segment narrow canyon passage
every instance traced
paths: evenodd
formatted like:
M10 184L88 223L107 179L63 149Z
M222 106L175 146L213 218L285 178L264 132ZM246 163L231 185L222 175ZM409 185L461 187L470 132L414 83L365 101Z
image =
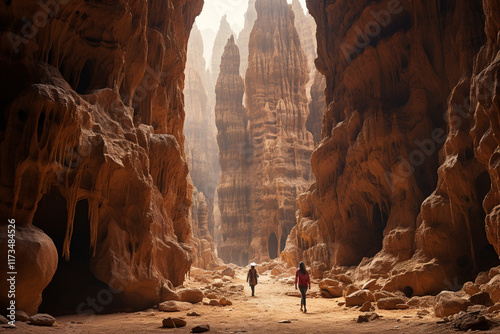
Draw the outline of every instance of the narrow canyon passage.
M449 324L436 324L437 318L424 314L432 312L431 308L422 308L411 310L377 311L381 318L370 322L356 323L358 316L365 313L338 305L343 299L326 299L319 297L319 289L315 282L308 293L307 302L308 314L300 312L300 299L292 284L294 276L290 274L281 275L279 280L268 273L261 276L256 287L256 296L252 298L249 286L245 282L247 268L238 268L234 279L225 276L223 286L217 290L233 302L230 306L212 306L199 303L179 312L163 312L153 309L138 312L91 316L87 315L70 315L58 317L57 326L50 328L39 328L23 324L18 327L24 333L163 333L167 332L190 333L190 328L204 324L210 324L210 333L247 333L251 334L264 333L316 333L320 334L335 333L385 333L392 332L412 334L417 333L427 334L456 333ZM161 320L168 317L181 317L187 321L187 327L168 330L160 327ZM217 278L211 284L202 283L193 276L185 282L185 286L201 288L219 285L223 282ZM198 312L200 316L186 316L191 312ZM278 323L285 320L291 323Z

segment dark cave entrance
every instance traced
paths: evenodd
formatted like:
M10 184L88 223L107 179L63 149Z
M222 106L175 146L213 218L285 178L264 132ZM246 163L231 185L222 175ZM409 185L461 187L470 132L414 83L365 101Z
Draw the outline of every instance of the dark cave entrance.
M271 233L268 240L268 250L270 259L272 259L277 258L278 254L278 241L275 233Z
M478 206L473 213L478 220L477 222L471 221L471 226L478 226L473 230L471 231L473 244L475 249L475 259L478 272L489 270L493 267L500 265L500 259L493 246L489 242L486 235L485 226L486 212L485 212L482 204L486 195L490 191L491 185L491 180L488 172L485 171L479 175L475 182L475 186L477 198ZM459 267L464 268L470 266L459 266Z
M286 245L286 241L288 236L288 234L283 232L280 239L280 255L282 251L283 252L284 249Z
M58 267L52 280L42 293L42 302L39 308L39 313L48 313L54 315L75 314L92 310L96 313L105 311L102 305L111 306L105 298L110 296L110 292L100 298L106 302L96 306L93 310L88 304L88 298L92 299L103 295L102 291L109 290L108 286L96 278L90 270L91 251L90 246L90 226L88 216L88 201L84 199L77 202L73 228L73 232L70 249L70 258L68 262L62 257L63 245L65 237L67 221L67 211L66 200L55 186L40 200L33 220L33 224L44 231L53 241L58 251Z
M388 219L388 215L385 211L380 208L379 204L374 204L372 211L372 227L374 235L372 240L373 240L370 251L368 256L371 257L378 253L378 252L382 250L383 242L383 237L384 237L383 233L386 227Z

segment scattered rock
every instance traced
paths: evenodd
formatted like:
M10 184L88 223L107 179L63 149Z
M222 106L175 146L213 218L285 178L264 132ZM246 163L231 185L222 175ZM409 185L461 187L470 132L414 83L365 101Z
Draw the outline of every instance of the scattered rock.
M210 330L210 326L207 324L205 325L200 325L193 328L191 330L192 333L201 333L206 332Z
M219 301L220 305L224 306L228 306L232 305L232 302L223 297L223 299L222 297Z
M436 297L434 296L413 296L407 303L409 306L414 307L426 308L430 307L434 307L434 306L436 302Z
M197 312L194 311L192 312L187 313L187 316L202 316Z
M462 290L470 296L474 295L480 292L480 285L472 282L467 282L463 285Z
M488 275L488 272L480 272L477 276L475 280L475 283L479 285L487 284L488 283L490 279Z
M345 305L348 307L357 306L362 306L366 301L370 301L371 302L375 301L373 294L368 290L360 290L355 292L354 292L349 295L345 297L346 303Z
M206 294L205 292L205 297L209 299L219 299L219 296L215 293L211 292L207 292Z
M444 317L455 314L461 311L465 311L471 304L468 300L459 297L454 293L450 291L443 291L437 295L436 304L434 308L435 315L438 317Z
M168 317L170 318L163 319L163 327L168 328L177 328L186 326L187 322L181 318L174 318Z
M487 310L487 307L483 305L473 305L468 307L467 312L482 312Z
M494 304L490 297L489 293L485 291L474 294L469 299L469 301L474 305L483 305L489 307L489 306L493 306Z
M372 309L372 305L371 302L367 301L368 302L365 302L359 310L359 311L363 312L367 312L371 310Z
M233 268L229 267L225 268L225 269L221 271L221 274L225 276L229 276L233 278L235 277L235 272Z
M212 299L211 301L210 299L209 305L212 306L219 306L220 304L218 300L214 299Z
M180 301L187 302L194 304L200 302L202 302L203 298L203 293L200 289L190 288L186 288L177 292L177 293L179 297Z
M300 292L294 291L289 291L285 293L285 295L295 297L299 297L300 299L301 295Z
M494 276L488 283L484 285L484 291L487 291L490 295L491 300L496 303L500 301L500 275L496 276Z
M385 298L396 297L396 295L390 292L382 290L381 290L373 293L375 300L378 301L380 299Z
M464 331L473 330L487 330L491 328L494 323L492 320L483 315L479 312L467 312L467 313L456 315L452 321L454 328Z
M190 303L186 302L172 301L166 301L159 304L158 309L159 311L168 312L176 312L188 310L192 307Z
M359 323L372 321L377 319L381 317L376 313L372 312L370 313L366 313L363 315L359 315L357 321Z
M280 320L282 321L278 321L278 323L291 323L291 321L289 320Z
M492 313L496 311L500 310L500 303L498 303L494 305L489 308L488 307L488 312L491 313Z
M349 295L357 291L361 290L359 286L355 284L351 284L346 286L343 292L343 295L344 297Z
M409 306L405 304L405 300L403 298L397 297L389 297L387 298L382 298L377 301L377 307L380 309L391 310L398 309L398 305L406 305L406 309Z
M409 305L405 304L397 304L396 307L396 309L405 310L403 309L408 309L410 308Z
M17 321L25 322L29 321L30 317L27 314L27 313L21 310L16 310L15 315L16 322Z
M161 287L161 301L168 301L173 300L177 301L179 300L179 296L178 295L173 289L170 282L166 283L163 283Z
M42 326L52 326L55 322L55 318L48 314L44 313L39 313L41 314L36 314L30 317L29 320L31 325Z
M338 302L337 305L340 306L344 306L345 304L345 302Z
M372 279L368 281L362 286L362 289L366 289L371 291L380 289L381 286L378 284L377 283L377 279Z
M332 279L322 279L324 280L320 281L319 286L322 296L326 298L334 298L343 296L343 289L341 285L340 286L340 282Z
M336 279L341 282L344 283L348 284L352 284L353 283L352 281L347 275L343 274L340 274L336 276Z

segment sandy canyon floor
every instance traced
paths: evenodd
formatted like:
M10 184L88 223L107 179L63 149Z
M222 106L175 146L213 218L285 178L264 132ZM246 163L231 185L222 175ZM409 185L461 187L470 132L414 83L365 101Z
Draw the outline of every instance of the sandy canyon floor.
M175 334L188 333L197 325L210 324L210 333L348 333L457 333L450 324L438 324L439 318L434 317L432 309L428 309L429 314L422 317L416 314L423 309L414 309L391 311L375 310L382 318L370 322L356 323L357 317L363 313L355 309L345 308L337 304L345 299L326 299L319 296L319 288L314 283L310 292L317 297L308 298L308 314L300 312L300 298L288 295L296 291L292 285L281 282L267 275L262 275L256 289L256 296L252 298L249 286L245 283L246 273L242 270L237 270L235 278L227 286L244 286L243 292L233 293L228 299L232 300L233 306L208 306L201 303L195 304L187 311L167 313L152 309L140 312L99 315L91 318L87 315L71 315L56 317L57 321L53 327L36 327L18 321L16 329L0 329L1 332L20 333L169 333ZM188 322L186 327L174 329L162 328L162 320L169 317L182 317ZM208 285L190 279L185 282L185 287L202 287ZM201 315L197 317L187 316L187 312L197 311ZM495 328L486 333L500 333L500 328ZM283 320L289 320L291 323L278 323Z

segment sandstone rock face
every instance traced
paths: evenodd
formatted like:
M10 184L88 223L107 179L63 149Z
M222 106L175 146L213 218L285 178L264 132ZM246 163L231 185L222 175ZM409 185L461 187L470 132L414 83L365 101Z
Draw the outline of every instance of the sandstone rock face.
M316 34L316 24L313 18L309 13L305 13L301 5L298 0L292 1L292 7L295 17L295 24L301 43L303 49L307 59L309 70L309 80L306 86L306 92L307 96L310 100L309 107L310 112L306 124L307 130L313 134L315 144L321 140L321 120L326 108L325 101L324 92L326 85L325 77L317 70L314 62L317 56L316 49L317 49Z
M213 106L207 94L207 88L211 90L211 80L207 76L205 70L205 61L203 57L203 42L201 34L195 24L192 30L189 41L185 75L184 95L186 116L184 125L185 145L188 164L191 177L195 188L193 192L193 205L191 209L191 216L193 227L193 236L194 254L193 265L207 269L213 268L217 263L217 258L214 252L213 238L214 230L214 204L215 192L219 175L218 150L216 139L216 129L213 111Z
M80 302L105 290L119 307L142 308L158 302L161 282L168 280L179 286L190 266L189 241L191 233L188 211L191 201L191 188L188 182L188 169L185 161L183 127L184 114L182 88L188 36L195 17L201 11L202 1L133 1L115 3L91 1L58 2L44 25L30 21L46 14L47 9L35 1L2 2L0 10L5 29L1 32L0 85L1 116L0 139L1 164L0 211L2 217L15 218L18 228L29 230L34 225L43 231L30 248L30 258L36 262L17 262L17 272L39 268L42 272L35 276L17 275L17 286L32 286L33 290L18 291L24 303L17 308L33 313L40 303L40 292L54 273L54 244L59 256L58 269L43 294L43 304L65 307L73 313ZM8 303L3 277L0 301L2 309ZM41 247L48 235L52 240L53 246ZM57 300L68 296L73 299L63 306ZM0 244L6 244L4 234ZM88 277L93 283L85 283ZM1 222L5 229L6 219Z
M325 263L330 267L359 265L352 277L359 279L382 277L386 279L384 290L407 289L415 294L436 293L444 289L459 289L462 283L478 272L495 264L498 259L489 242L499 251L494 220L497 194L492 157L497 147L492 119L498 114L492 101L496 88L494 76L496 65L498 7L487 1L457 1L452 5L436 1L422 3L386 1L338 1L331 3L309 0L308 7L318 26L318 58L315 64L326 79L326 111L322 124L322 140L312 157L311 165L317 181L307 193L299 197L299 218L282 258L293 265L302 258L313 267L318 263ZM484 30L484 14L488 20Z
M246 265L249 260L261 261L277 257L284 248L287 236L295 223L296 196L307 188L311 179L309 158L314 145L311 133L306 130L305 125L309 113L305 91L305 86L308 79L307 60L303 52L294 24L294 16L290 7L283 1L257 0L255 5L258 16L250 36L249 49L249 64L245 78L246 110L246 121L240 116L232 118L238 123L237 140L232 140L232 150L236 149L236 157L230 161L236 170L233 184L237 184L239 189L233 193L224 193L219 186L219 202L222 218L222 243L220 256L225 261L236 261L224 255L235 254L239 257L235 263ZM224 197L229 197L234 207L239 209L236 219L225 219L225 209L222 202ZM234 101L236 108L240 108L239 101ZM246 137L250 145L249 149L245 144ZM220 146L221 158L225 150ZM242 254L233 247L244 250Z
M240 53L240 74L244 79L248 66L248 57L249 51L248 47L251 33L254 23L257 17L257 13L255 8L255 4L256 0L249 0L248 5L247 11L245 14L245 20L243 29L239 32L237 43Z
M211 69L212 79L214 83L216 83L219 75L221 61L221 57L228 39L233 33L233 32L227 20L226 16L222 16L220 24L214 43L212 52L211 65Z
M219 147L219 157L221 173L217 190L218 198L218 206L220 210L222 243L218 247L218 254L225 262L229 262L246 265L249 259L248 249L251 236L252 224L249 207L250 200L248 175L251 159L251 149L246 131L247 120L242 101L244 90L244 83L239 73L239 51L234 42L233 36L227 41L221 61L220 72L216 87L216 99L215 114L218 131L217 139Z

